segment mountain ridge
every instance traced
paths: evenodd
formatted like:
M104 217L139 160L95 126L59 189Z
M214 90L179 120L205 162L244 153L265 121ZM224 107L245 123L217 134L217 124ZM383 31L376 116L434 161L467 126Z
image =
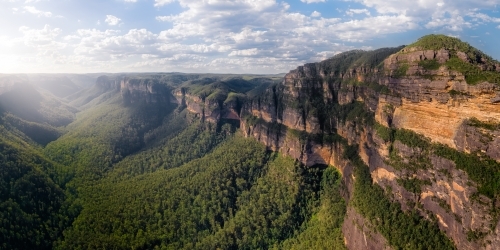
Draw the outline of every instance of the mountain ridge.
M58 249L111 247L144 249L156 247L193 248L238 248L253 247L285 249L322 245L309 239L316 237L336 248L343 244L349 249L435 248L444 249L493 249L500 244L500 108L500 66L497 61L458 39L439 35L424 36L412 45L368 51L357 50L341 53L321 62L309 63L292 70L284 76L152 73L136 74L111 74L78 78L83 82L96 78L94 86L81 90L74 89L65 97L73 106L76 116L71 124L56 127L37 121L23 121L7 109L0 123L0 128L14 131L54 164L49 176L65 189L66 204L73 209L64 223L73 222L73 226L55 229L58 238L53 247ZM54 132L53 136L36 141L38 129ZM63 86L72 86L70 77L62 78ZM325 230L333 232L331 241L326 240ZM237 155L239 151L248 152L248 156ZM109 220L101 220L99 210ZM199 217L196 211L211 215ZM196 187L204 187L202 196ZM206 181L191 183L193 179Z

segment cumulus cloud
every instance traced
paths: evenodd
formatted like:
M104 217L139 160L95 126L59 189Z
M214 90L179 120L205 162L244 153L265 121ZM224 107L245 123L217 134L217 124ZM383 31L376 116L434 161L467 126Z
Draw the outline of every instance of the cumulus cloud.
M494 17L492 17L483 13L472 12L468 14L468 16L473 18L473 21L479 21L489 23L489 22L500 23L500 18Z
M500 4L499 0L478 1L472 0L463 0L459 2L452 0L442 0L438 1L432 0L421 0L417 1L409 0L352 0L362 4L367 7L375 9L378 14L387 15L403 15L408 17L417 22L423 22L425 27L430 28L441 28L453 31L459 31L465 28L471 27L471 23L464 20L463 17L472 13L476 13L481 9L486 9L494 7ZM451 22L458 22L456 23L449 23Z
M52 13L51 12L47 12L36 9L34 6L25 6L24 9L26 12L37 15L39 17L51 17L52 15Z
M321 13L317 11L314 11L311 15L311 17L320 17L321 15Z
M121 24L121 19L115 16L111 15L106 15L106 17L105 21L108 25L113 26L115 26Z
M369 11L366 9L350 9L346 11L346 14L350 16L353 16L355 14L364 14L369 16L371 15Z
M300 1L308 4L315 3L326 2L326 0L302 0Z
M104 22L109 26L100 25L100 29L80 29L76 31L64 33L59 29L47 26L40 30L24 27L18 29L24 36L15 41L35 50L39 56L58 62L101 70L167 71L206 72L237 72L268 73L285 72L307 62L313 62L326 59L340 52L356 48L372 49L359 44L375 38L417 29L446 30L442 33L452 33L468 28L473 28L481 23L500 24L500 18L483 14L479 9L492 6L493 0L483 2L474 7L472 0L465 0L459 4L450 0L423 0L417 1L397 0L351 0L357 2L356 8L340 9L335 14L340 17L326 17L317 11L302 13L291 10L290 5L282 1L274 0L211 0L207 1L191 0L155 0L154 5L160 11L174 1L183 8L177 13L160 13L156 18L159 26L167 26L161 32L144 29L118 30L123 21L116 16L107 15ZM305 3L324 2L320 0L301 0ZM27 11L24 7L15 6L18 12ZM135 0L120 0L124 2L138 2Z
M154 6L157 7L169 4L175 1L176 0L155 0L155 2Z
M52 28L48 25L45 25L43 29L32 29L26 26L22 26L18 29L23 35L22 39L25 45L33 47L39 47L37 48L46 47L52 45L57 45L55 38L61 34L62 30L58 28Z

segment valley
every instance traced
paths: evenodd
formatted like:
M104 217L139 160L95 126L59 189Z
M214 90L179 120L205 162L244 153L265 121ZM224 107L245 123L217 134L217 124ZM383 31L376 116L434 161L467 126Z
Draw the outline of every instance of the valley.
M340 53L324 61L306 64L284 75L253 75L158 73L0 75L0 160L2 169L0 181L0 249L498 249L500 241L500 63L458 39L441 35L428 35L407 46L366 51L356 50Z

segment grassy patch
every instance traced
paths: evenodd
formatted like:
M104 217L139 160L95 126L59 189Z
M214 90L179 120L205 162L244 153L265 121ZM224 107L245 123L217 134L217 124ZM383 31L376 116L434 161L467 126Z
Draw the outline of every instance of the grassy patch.
M468 84L474 85L481 82L486 81L492 83L500 83L500 73L492 71L485 71L481 70L478 66L467 62L465 62L458 58L452 58L445 63L446 67L447 66L451 69L459 72L465 75L465 79Z
M415 178L409 178L407 179L398 179L397 182L401 185L408 191L413 193L418 194L422 193L422 186L427 185L431 185L432 183L428 180L422 180Z
M393 71L392 77L397 78L401 78L405 76L406 76L407 70L409 69L409 65L407 63L403 63L399 65L397 69Z
M475 127L482 128L489 130L495 130L500 129L500 123L489 122L485 122L481 121L474 117L472 117L467 121L467 125Z
M500 193L500 163L497 162L489 157L472 154L463 153L442 144L433 144L433 153L444 158L454 161L458 169L464 170L472 180L478 184L478 189L479 193L492 198Z
M427 70L437 70L442 65L435 59L431 60L427 60L419 61L418 64L420 66Z

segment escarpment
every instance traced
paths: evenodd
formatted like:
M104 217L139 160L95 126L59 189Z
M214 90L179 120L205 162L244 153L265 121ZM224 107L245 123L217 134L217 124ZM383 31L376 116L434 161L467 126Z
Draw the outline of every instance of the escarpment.
M500 162L500 105L497 100L500 95L500 76L497 62L457 39L441 36L428 36L405 48L383 49L368 52L354 51L343 53L323 62L304 65L286 75L280 84L266 90L264 94L245 103L241 113L241 127L244 134L255 138L271 149L291 156L307 165L328 164L336 167L342 172L347 191L345 197L349 200L357 199L355 190L360 178L357 174L361 165L368 169L374 186L382 187L387 198L407 213L417 214L421 219L434 225L459 249L494 249L500 246L499 222ZM353 250L369 246L373 249L400 247L375 219L364 218L367 227L359 226L361 218L368 216L356 202L351 202L343 229L346 245ZM359 162L345 156L354 148ZM359 239L363 235L371 240Z
M350 249L454 249L497 249L500 245L500 86L500 63L455 38L431 35L405 47L380 49L372 51L351 51L342 53L322 62L305 64L290 72L277 82L275 78L254 76L249 77L183 76L182 81L164 80L157 77L101 79L102 88L119 91L125 103L131 106L142 103L159 104L174 103L198 115L203 121L220 124L224 122L239 122L241 130L246 137L253 137L269 149L293 157L307 166L332 165L342 173L343 185L342 193L348 204L342 229L346 246Z

